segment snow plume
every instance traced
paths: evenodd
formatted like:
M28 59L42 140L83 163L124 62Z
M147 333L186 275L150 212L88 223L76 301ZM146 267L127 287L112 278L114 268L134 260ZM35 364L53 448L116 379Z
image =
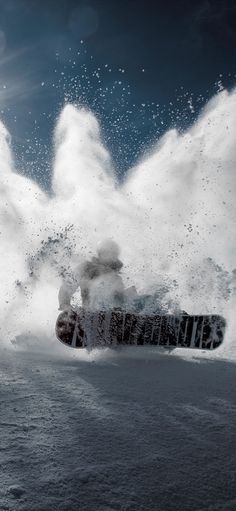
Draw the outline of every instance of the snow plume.
M102 141L98 122L92 112L69 105L62 110L55 131L55 156L52 183L52 196L46 196L35 183L16 173L9 148L9 136L4 126L0 125L0 157L1 163L0 186L1 195L0 212L1 259L0 270L1 288L0 307L1 343L8 343L15 338L42 339L52 345L58 305L57 300L58 289L63 278L70 278L77 264L93 256L98 242L105 238L112 238L120 245L123 264L122 275L125 286L135 285L139 293L154 293L158 291L164 295L170 309L177 305L191 313L222 313L228 321L229 327L225 345L217 351L220 356L236 357L236 347L232 334L234 326L231 320L235 303L235 208L234 197L236 185L235 178L236 151L235 144L236 109L236 93L223 91L210 101L194 125L183 135L171 129L159 142L151 154L146 154L136 167L131 170L123 186L117 185L110 156Z

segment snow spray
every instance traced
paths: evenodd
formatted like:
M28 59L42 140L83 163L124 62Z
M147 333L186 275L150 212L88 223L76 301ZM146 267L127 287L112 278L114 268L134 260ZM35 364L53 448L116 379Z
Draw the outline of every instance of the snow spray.
M221 91L208 103L192 127L182 134L175 130L167 131L150 153L146 153L136 166L129 171L123 184L118 184L110 155L102 140L99 124L93 112L67 104L60 114L55 130L55 152L50 193L43 192L35 182L19 174L15 168L10 148L10 137L4 125L0 124L0 157L1 161L0 182L0 280L1 284L0 307L0 337L2 346L14 346L19 339L28 339L29 343L56 343L54 331L55 322L58 312L58 290L63 279L72 274L77 264L94 255L97 243L105 237L114 239L121 247L122 277L126 286L135 285L139 293L153 293L166 289L165 298L173 309L176 305L191 314L221 314L227 319L228 327L224 344L213 356L232 359L236 357L236 338L233 320L235 305L235 259L236 239L235 232L236 150L235 143L236 109L236 91Z

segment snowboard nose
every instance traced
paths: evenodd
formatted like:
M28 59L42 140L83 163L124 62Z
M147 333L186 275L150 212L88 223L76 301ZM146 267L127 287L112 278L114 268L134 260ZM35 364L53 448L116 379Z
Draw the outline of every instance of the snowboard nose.
M84 341L84 331L82 327L80 319L80 314L77 312L76 314L72 309L68 309L70 310L63 311L58 317L56 324L56 334L58 339L63 343L69 346L78 348L84 346L83 339Z

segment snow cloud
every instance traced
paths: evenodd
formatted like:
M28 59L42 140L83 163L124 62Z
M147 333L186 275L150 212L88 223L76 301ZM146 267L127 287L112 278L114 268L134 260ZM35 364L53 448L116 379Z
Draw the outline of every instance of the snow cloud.
M236 241L235 232L236 150L235 143L236 109L236 92L223 91L215 96L207 105L194 125L182 135L173 129L166 133L151 154L146 154L135 168L131 169L123 185L117 183L109 152L104 146L98 121L90 111L70 105L62 110L55 129L55 156L53 166L52 193L48 196L32 181L19 175L15 170L10 148L10 137L5 127L0 123L0 241L1 245L0 262L1 301L0 306L0 338L3 345L22 336L31 340L39 337L50 344L55 341L54 326L58 311L57 295L62 276L71 271L82 259L92 256L99 241L108 237L114 239L121 248L121 257L124 264L123 277L126 286L135 284L139 292L152 292L165 284L169 288L168 299L179 304L190 313L221 313L227 317L230 333L233 328L231 313L235 304L235 255ZM236 357L235 341L229 333L220 354L231 357Z

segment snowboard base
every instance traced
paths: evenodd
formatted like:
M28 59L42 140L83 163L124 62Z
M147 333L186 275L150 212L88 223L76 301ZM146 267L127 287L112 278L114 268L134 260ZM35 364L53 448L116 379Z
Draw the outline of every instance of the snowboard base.
M136 346L161 346L167 348L187 348L209 350L213 350L217 348L222 344L226 325L226 321L222 316L216 315L195 315L193 316L185 314L177 315L141 315L127 312L119 309L95 312L92 312L81 308L76 312L71 309L62 312L58 317L56 324L56 336L63 344L75 348L89 348L127 346L131 345Z

